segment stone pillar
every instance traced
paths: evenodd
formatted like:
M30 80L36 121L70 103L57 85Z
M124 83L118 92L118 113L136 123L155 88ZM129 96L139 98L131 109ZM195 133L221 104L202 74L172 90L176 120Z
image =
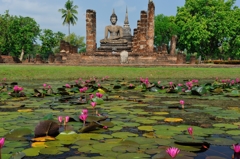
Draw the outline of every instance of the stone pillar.
M141 11L140 23L139 34L139 53L144 54L146 53L146 49L147 43L146 45L147 39L146 40L147 32L147 12L145 11Z
M50 54L48 58L48 63L54 63L55 57L53 54Z
M65 51L66 53L70 53L70 44L67 42L65 42Z
M37 54L35 59L35 63L38 64L39 63L43 63L43 61L41 55Z
M173 35L171 39L170 53L170 55L175 55L176 45L177 40L177 36L175 35Z
M73 53L78 53L78 47L77 46L73 46Z
M55 59L55 63L62 63L62 55L58 54L56 54Z
M137 34L138 32L136 28L134 30L133 39L132 46L132 50L133 52L137 52Z
M196 56L192 55L190 57L190 64L196 64Z
M163 43L161 49L162 47L162 53L164 54L168 54L168 52L167 45Z
M136 42L136 52L140 53L139 52L140 47L140 43L141 29L140 31L141 27L141 22L139 19L137 22L137 29Z
M0 54L0 63L3 63L3 60Z
M154 1L149 1L148 8L147 26L147 52L151 53L154 52L154 26L155 10L155 6L153 2Z
M91 53L96 51L96 12L93 10L88 9L86 12L86 51L87 53Z

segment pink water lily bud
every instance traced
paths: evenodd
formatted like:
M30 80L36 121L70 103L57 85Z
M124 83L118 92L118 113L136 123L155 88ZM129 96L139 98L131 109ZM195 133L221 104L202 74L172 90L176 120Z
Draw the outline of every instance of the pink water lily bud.
M169 82L169 85L172 86L173 84L173 82Z
M94 95L92 94L89 95L90 100L92 100L94 97Z
M0 149L4 146L5 138L0 138Z
M183 105L184 105L184 100L180 100L180 104Z
M97 104L96 102L95 102L91 102L91 105L94 109Z
M233 144L233 148L235 153L240 153L240 145L237 144Z
M58 120L61 124L63 120L63 118L64 117L60 116L59 115Z
M66 89L67 88L71 88L72 87L68 84L65 84Z
M103 94L97 92L96 95L98 98L102 98L103 96Z
M108 129L108 127L107 126L103 126L103 129Z
M44 89L47 85L45 82L43 85Z
M88 116L87 114L81 114L79 117L81 120L86 121L86 120Z
M158 81L158 85L162 84L161 83L161 81Z
M66 115L65 120L66 123L69 122L69 118L71 117L67 116Z
M173 147L171 147L166 150L166 151L169 155L170 156L174 159L178 154L180 151L180 149Z
M82 114L88 114L88 110L87 109L83 109L82 112Z
M17 92L18 92L18 86L16 84L13 88L14 91Z
M193 128L191 127L190 126L187 130L190 135L194 134L193 133Z

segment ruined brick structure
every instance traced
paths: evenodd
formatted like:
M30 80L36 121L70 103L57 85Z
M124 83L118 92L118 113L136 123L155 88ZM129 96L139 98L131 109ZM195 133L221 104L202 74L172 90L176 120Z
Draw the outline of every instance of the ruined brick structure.
M96 12L93 10L88 9L86 12L86 52L88 53L92 53L96 51Z
M60 51L63 51L67 53L78 53L78 47L76 46L74 46L63 40L61 40L60 45Z

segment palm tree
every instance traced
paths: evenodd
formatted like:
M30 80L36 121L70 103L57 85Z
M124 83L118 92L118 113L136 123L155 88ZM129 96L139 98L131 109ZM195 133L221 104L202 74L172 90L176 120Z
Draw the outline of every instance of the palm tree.
M68 31L70 36L70 24L75 25L77 20L79 19L76 16L76 14L78 14L77 8L79 7L77 5L73 5L73 1L69 0L65 3L65 7L61 9L57 10L62 13L62 18L64 19L63 24L64 25L68 25Z

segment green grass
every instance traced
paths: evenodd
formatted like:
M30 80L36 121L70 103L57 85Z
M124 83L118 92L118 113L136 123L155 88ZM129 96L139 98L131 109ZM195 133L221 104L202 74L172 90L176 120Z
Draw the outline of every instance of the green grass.
M97 77L101 77L108 76L111 78L118 78L134 79L138 77L147 77L157 79L194 79L192 78L199 79L210 79L218 77L221 78L235 78L240 76L240 68L213 68L191 67L131 67L121 67L87 66L63 66L41 65L0 65L0 80L6 78L9 80L57 80L64 79L68 80L73 79L93 77L93 76Z

